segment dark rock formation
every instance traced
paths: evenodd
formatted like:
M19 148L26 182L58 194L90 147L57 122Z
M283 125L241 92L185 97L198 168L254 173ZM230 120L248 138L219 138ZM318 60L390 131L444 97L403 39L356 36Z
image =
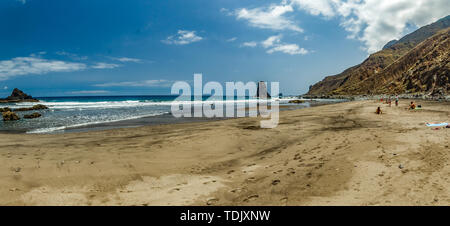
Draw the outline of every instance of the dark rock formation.
M0 99L0 103L20 102L39 102L39 100L35 99L31 96L26 94L22 91L16 88L15 88L10 96L5 99Z
M262 99L267 99L271 98L270 94L268 93L267 88L265 82L261 81L258 84L257 88L257 92L256 97Z
M20 119L20 118L16 113L9 111L8 112L4 112L2 113L3 119L3 121L15 121Z
M13 111L8 107L4 107L6 108L0 108L0 112L4 112Z
M43 110L48 109L48 107L44 105L40 104L36 104L38 105L34 105L33 107L25 108L19 108L12 110L16 112L27 111L39 110Z
M25 115L24 114L24 118L28 119L32 119L41 117L42 115L40 113L36 112L31 114Z
M306 102L303 100L290 100L289 103L297 104L301 104Z

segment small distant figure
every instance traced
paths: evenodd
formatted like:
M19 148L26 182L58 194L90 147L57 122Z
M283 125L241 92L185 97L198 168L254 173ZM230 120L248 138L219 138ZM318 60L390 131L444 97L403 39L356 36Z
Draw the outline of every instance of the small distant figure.
M396 96L395 103L396 107L398 107L399 102L399 98L400 97Z
M415 110L416 108L416 106L413 101L412 101L409 107L409 110Z
M375 113L379 115L382 114L382 111L380 106L379 106L376 111Z
M392 101L390 96L388 100L389 107L391 107Z

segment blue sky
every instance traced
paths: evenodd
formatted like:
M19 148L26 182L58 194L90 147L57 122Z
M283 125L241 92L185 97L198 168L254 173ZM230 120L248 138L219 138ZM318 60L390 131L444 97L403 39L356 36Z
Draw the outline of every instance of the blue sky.
M191 81L194 73L203 73L203 81L280 81L280 90L285 94L304 94L310 85L329 75L336 74L349 67L359 63L371 53L379 49L388 41L400 37L415 28L424 25L449 14L450 10L445 0L422 0L410 5L404 0L393 1L319 0L189 0L169 0L163 1L143 0L1 0L0 8L0 96L7 96L15 86L35 96L100 95L135 95L170 94L170 86L175 81Z

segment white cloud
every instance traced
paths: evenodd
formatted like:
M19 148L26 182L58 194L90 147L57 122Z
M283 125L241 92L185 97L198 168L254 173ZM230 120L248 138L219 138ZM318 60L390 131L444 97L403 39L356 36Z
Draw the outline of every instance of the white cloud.
M142 61L141 59L133 58L123 57L117 58L113 57L112 59L122 62L131 62L138 63Z
M267 51L267 53L271 54L275 52L280 52L292 55L296 55L301 54L299 55L304 55L308 54L308 51L306 49L302 48L295 44L280 44L282 45L277 45Z
M98 69L111 69L116 68L121 66L117 64L113 64L100 62L101 63L98 63L92 66L91 68Z
M293 22L287 18L285 14L295 11L291 5L284 4L285 0L279 5L271 5L268 7L263 7L251 9L242 8L235 11L235 14L238 20L239 19L247 20L250 25L254 27L275 30L290 30L298 32L303 32L303 29L298 26Z
M256 42L252 41L250 42L246 42L242 43L242 45L240 46L245 47L252 47L252 48L257 46L259 44Z
M27 57L18 57L8 60L0 61L0 80L5 80L15 76L30 74L44 74L54 72L67 72L78 71L86 69L87 67L85 64L81 63L68 62L57 60L49 60L33 56Z
M301 48L296 44L290 44L284 43L281 41L282 37L282 35L274 35L276 36L271 36L265 40L258 43L259 42L247 42L242 44L242 46L253 47L255 47L259 45L264 48L267 49L266 53L271 54L276 52L287 53L285 54L296 55L304 55L309 53L309 51L303 48Z
M272 4L267 8L261 7L253 9L239 9L235 11L238 19L247 19L252 27L269 28L273 30L293 30L301 31L293 19L286 17L287 13L295 14L295 11L303 11L315 16L320 16L328 19L333 18L341 20L341 26L349 33L348 37L354 39L360 40L363 44L366 51L372 53L379 50L388 42L394 39L398 39L405 35L408 26L422 27L439 19L450 14L450 5L448 0L338 0L283 0L277 5Z
M262 46L265 48L267 48L271 47L275 44L277 44L281 42L281 40L282 36L280 35L276 35L278 36L272 36L267 39L266 40L262 42Z
M76 91L68 92L71 94L105 94L110 93L110 91L102 90L84 90L80 91Z
M408 25L420 27L433 22L449 14L450 14L450 5L448 0L416 0L412 1L408 0L370 0L362 1L350 0L346 2L342 1L335 3L336 10L342 18L342 26L350 33L349 37L357 39L363 42L366 50L370 53L378 51L388 42L394 39L398 39L405 35L406 29Z
M8 86L4 86L3 89L6 90L8 89Z
M163 43L167 44L184 45L203 40L203 38L199 36L196 35L196 31L179 30L177 34L178 35L169 36L166 40L162 40Z
M275 52L280 52L292 55L304 55L308 53L307 49L301 48L296 44L289 44L281 43L281 41L282 35L275 35L277 36L272 36L265 40L261 42L262 47L266 48L267 50L268 48L267 53L271 54Z
M225 8L221 8L220 11L220 12L225 14L229 16L232 16L233 15L233 11L232 13L229 9Z
M97 84L93 86L100 87L170 87L170 86L172 83L172 81L164 80L146 80L144 81L135 81L117 82L109 83Z
M60 51L56 52L57 55L69 57L70 59L79 61L83 60L87 60L89 58L86 56L80 56L76 54L67 52L65 51Z
M322 15L327 17L331 17L335 15L335 4L340 0L291 0L291 4L295 7L299 7L301 9L306 11L312 15Z
M233 38L228 39L225 41L229 42L233 42L237 40L237 37L233 37Z

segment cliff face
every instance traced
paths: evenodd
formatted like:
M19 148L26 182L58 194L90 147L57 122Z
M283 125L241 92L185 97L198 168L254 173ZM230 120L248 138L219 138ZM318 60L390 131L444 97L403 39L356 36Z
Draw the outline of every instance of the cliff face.
M345 95L401 93L405 93L446 94L450 93L449 86L449 39L450 15L434 23L421 28L397 41L390 42L384 49L372 55L361 64L348 69L342 73L334 76L330 76L310 88L308 95Z

